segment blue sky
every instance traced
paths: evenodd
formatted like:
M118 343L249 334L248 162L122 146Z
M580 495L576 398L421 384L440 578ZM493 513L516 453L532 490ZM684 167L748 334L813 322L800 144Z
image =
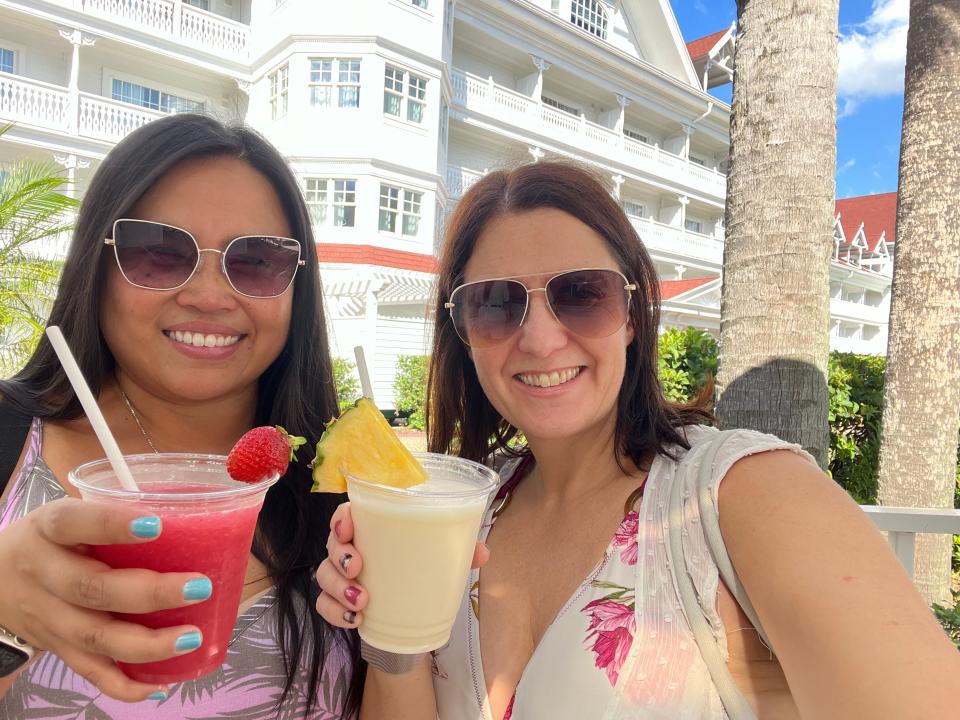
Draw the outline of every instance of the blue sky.
M840 66L838 84L838 123L837 196L841 198L896 190L903 102L903 68L909 0L840 0ZM688 41L729 26L736 18L735 0L672 0L672 5L683 35ZM715 95L729 102L731 88L727 86L716 89Z

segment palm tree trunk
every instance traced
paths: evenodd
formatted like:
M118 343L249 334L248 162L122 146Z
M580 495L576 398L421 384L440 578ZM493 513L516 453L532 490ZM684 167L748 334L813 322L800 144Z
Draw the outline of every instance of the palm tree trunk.
M878 496L881 504L893 506L952 507L956 479L958 427L960 423L960 262L956 239L960 221L960 6L956 0L911 0L908 37L894 270L880 455ZM914 580L929 602L949 600L950 562L950 537L941 535L918 537Z
M755 428L803 445L825 468L829 441L827 375L829 304L829 266L832 247L835 159L838 0L739 0L731 128L731 169L728 177L722 299L717 414L721 426Z

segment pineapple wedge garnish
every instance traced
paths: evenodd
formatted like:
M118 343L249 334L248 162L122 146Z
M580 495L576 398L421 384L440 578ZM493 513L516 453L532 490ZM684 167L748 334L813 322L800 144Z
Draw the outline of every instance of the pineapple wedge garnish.
M316 447L316 454L313 464L313 492L343 493L347 491L346 474L368 481L393 487L406 488L427 481L427 473L402 442L373 402L362 397L354 406L344 411L339 419L331 420Z

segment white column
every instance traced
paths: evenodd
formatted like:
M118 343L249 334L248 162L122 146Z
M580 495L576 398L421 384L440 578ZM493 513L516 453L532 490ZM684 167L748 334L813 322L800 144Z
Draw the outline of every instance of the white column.
M676 275L676 280L682 280L685 272L687 268L684 264L675 264L674 267L674 271Z
M67 155L54 155L55 161L66 169L67 173L67 183L64 194L77 199L78 195L76 189L76 170L90 168L90 161L71 153Z
M621 187L625 180L625 178L618 174L612 176L611 180L613 184L613 195L617 200L621 200Z
M82 33L79 29L69 29L59 28L59 35L71 44L72 48L70 75L68 86L70 109L68 113L69 130L73 134L77 134L79 126L79 67L80 61L79 52L81 46L93 46L97 39Z
M695 127L685 123L682 127L682 131L685 136L682 156L689 162L690 150L690 138L695 132Z
M545 71L551 67L551 63L540 57L535 55L530 55L534 65L538 71L538 76L533 95L533 97L538 104L541 103L542 92L543 88L543 75Z
M532 157L534 162L537 162L545 156L545 152L540 148L536 146L531 146L527 148L529 153Z
M686 232L686 227L685 223L686 219L686 207L689 202L689 198L685 195L680 195L678 198L678 202L680 206L680 219L679 226L682 232Z
M615 128L618 133L623 133L625 122L625 110L632 102L630 98L618 93L616 97L620 109L619 112L619 118Z

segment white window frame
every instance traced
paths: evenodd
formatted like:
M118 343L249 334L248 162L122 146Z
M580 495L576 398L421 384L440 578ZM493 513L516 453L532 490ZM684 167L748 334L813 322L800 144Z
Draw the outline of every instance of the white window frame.
M625 213L630 217L638 218L642 218L646 217L646 206L641 202L627 199L622 201L622 205Z
M289 108L289 63L284 63L267 75L269 86L268 90L271 113L271 119L276 120L286 116Z
M423 192L388 183L380 183L378 228L380 232L411 238L419 237L423 205Z
M193 103L199 107L186 110L185 112L205 112L207 108L207 103L205 99L182 92L151 81L124 75L119 73L115 73L105 76L105 95L112 100L124 103L134 107L169 114L176 114L176 111L164 110L162 100L164 96ZM160 107L156 108L127 100L114 96L114 83L124 83L158 93Z
M599 0L571 0L570 7L570 20L573 25L601 39L606 40L609 21L607 15L607 10Z
M699 234L703 234L703 222L699 220L691 218L685 218L684 225L684 229L689 232L693 232Z
M308 85L310 89L310 106L318 108L334 108L359 109L361 100L362 58L351 56L340 57L326 56L310 57L310 77ZM319 90L325 90L325 102L321 102Z
M412 124L423 125L426 117L428 78L392 64L386 63L384 74L384 92L383 111L384 115L396 118ZM395 105L396 113L390 108ZM419 111L419 117L413 117Z
M702 167L706 167L706 161L700 157L690 154L688 157L689 161L692 163Z
M410 0L410 4L413 6L423 10L428 10L428 0Z
M304 180L304 195L310 213L311 221L314 227L356 227L356 212L357 180L353 178L337 178L314 176L306 176Z
M193 7L207 12L211 12L210 7L210 0L183 0L185 5L189 5ZM195 3L203 3L201 4L197 4Z
M641 143L649 144L649 137L646 135L628 126L624 126L623 131L624 136Z

